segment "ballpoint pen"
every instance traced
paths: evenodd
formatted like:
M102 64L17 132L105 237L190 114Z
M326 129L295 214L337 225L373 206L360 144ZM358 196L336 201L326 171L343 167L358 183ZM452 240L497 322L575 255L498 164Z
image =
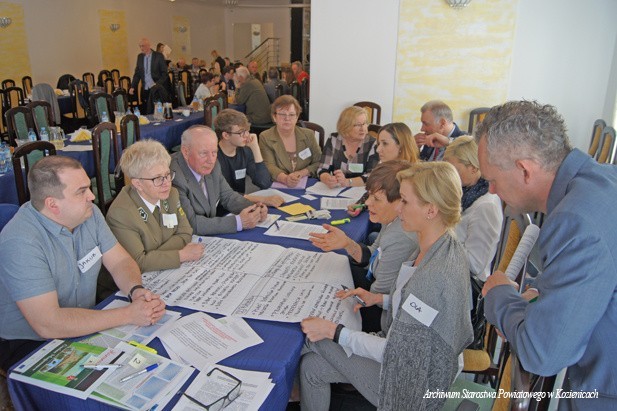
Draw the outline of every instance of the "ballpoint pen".
M125 382L130 380L140 375L144 374L153 370L157 368L160 364L161 363L155 363L149 366L148 366L140 371L137 372L129 375L125 377L120 380L121 382Z
M358 296L357 295L353 295L353 297L362 307L366 307L366 302ZM343 285L340 286L346 291L350 289L347 286Z
M274 222L276 227L279 232L280 230L280 228L279 223L280 222L276 221Z

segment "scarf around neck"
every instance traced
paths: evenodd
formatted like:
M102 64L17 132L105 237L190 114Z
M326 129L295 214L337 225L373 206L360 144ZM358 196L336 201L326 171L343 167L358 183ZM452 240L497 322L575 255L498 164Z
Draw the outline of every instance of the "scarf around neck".
M462 205L462 210L463 212L468 208L480 197L487 193L489 185L487 181L482 178L480 178L477 183L471 186L461 188L463 192L461 201Z

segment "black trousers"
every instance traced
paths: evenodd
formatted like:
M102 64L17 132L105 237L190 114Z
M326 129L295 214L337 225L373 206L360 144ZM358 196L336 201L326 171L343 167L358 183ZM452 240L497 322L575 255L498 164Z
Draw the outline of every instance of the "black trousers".
M0 367L3 371L8 372L9 368L21 360L42 345L46 341L30 340L8 340L0 339Z

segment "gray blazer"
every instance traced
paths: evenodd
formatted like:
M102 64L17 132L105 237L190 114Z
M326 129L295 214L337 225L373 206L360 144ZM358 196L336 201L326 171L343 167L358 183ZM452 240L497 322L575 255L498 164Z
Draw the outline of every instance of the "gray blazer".
M199 183L196 179L181 153L181 151L172 155L171 170L175 171L176 175L172 185L178 190L182 207L196 235L210 235L232 233L237 232L236 217L232 215L221 217L216 216L218 202L228 211L235 214L254 204L232 189L224 178L218 161L210 174L205 176L208 200L203 192Z

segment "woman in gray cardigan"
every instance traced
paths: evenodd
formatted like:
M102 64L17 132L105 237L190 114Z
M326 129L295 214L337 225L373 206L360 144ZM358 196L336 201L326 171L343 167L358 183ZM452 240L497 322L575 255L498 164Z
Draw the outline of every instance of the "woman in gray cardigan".
M342 325L319 318L308 318L302 321L302 329L307 335L307 345L302 356L300 372L301 406L302 410L327 410L330 402L330 383L337 382L351 383L369 401L381 410L441 409L445 399L423 398L427 391L447 390L456 376L459 355L472 339L472 329L468 312L469 290L469 272L465 251L452 235L452 229L460 219L461 183L454 166L441 162L416 164L397 175L400 185L401 203L398 209L403 229L417 233L419 247L402 266L395 285L390 294L375 294L359 288L337 293L338 297L345 298L357 295L369 306L378 304L388 311L386 326L382 335L373 335L347 329Z

